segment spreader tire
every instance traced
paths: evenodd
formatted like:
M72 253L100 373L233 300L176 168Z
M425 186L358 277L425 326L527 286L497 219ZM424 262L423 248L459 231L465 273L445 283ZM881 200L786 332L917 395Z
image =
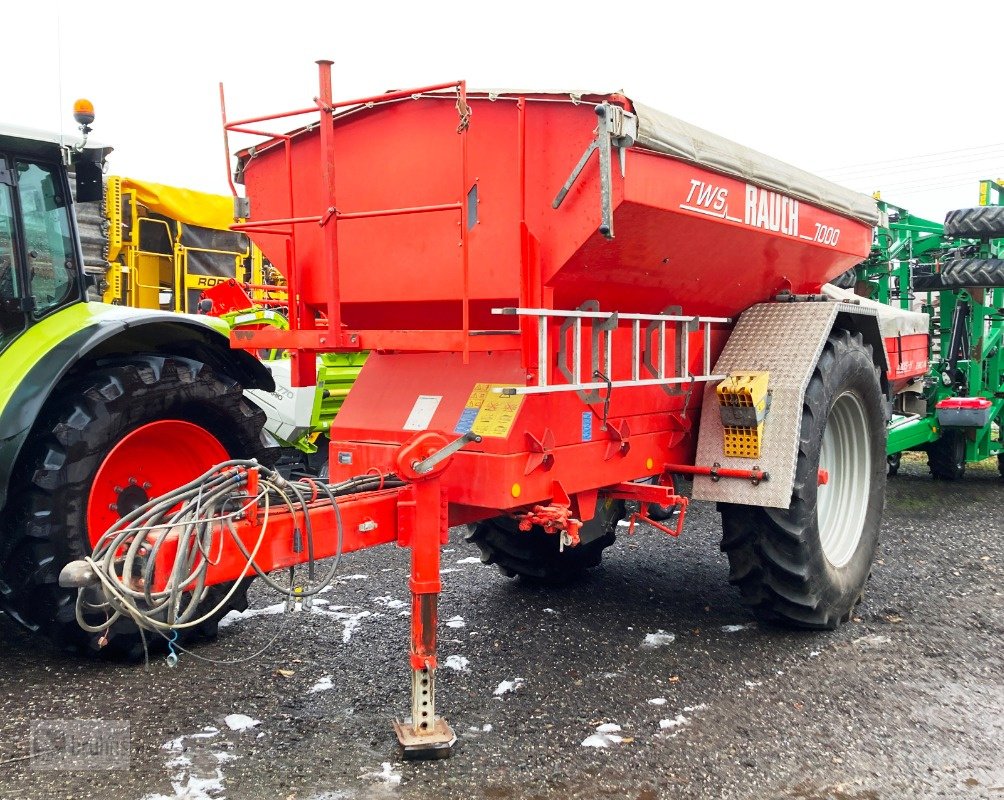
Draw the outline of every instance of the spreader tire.
M937 480L954 481L961 479L964 475L966 469L965 450L965 435L957 430L946 430L938 440L927 445L928 465L933 478Z
M877 543L886 484L885 422L882 415L883 398L870 347L863 344L860 335L835 330L823 350L803 398L803 411L794 484L790 507L785 510L726 504L720 504L723 527L722 549L730 558L730 582L739 588L742 600L760 619L813 629L832 629L848 619L868 580ZM818 486L820 467L828 472L828 483Z
M1004 286L1004 259L990 258L960 258L945 262L940 272L914 276L914 289L918 291L933 291L937 290Z
M830 283L835 286L842 289L854 289L857 283L857 272L855 268L851 268L832 279Z
M980 206L978 207L954 210L947 213L944 225L944 234L949 237L978 238L999 238L1004 237L1004 206Z
M115 447L155 423L170 421L164 430L168 435L155 467L162 478L153 490L154 495L177 487L165 485L173 475L171 450L188 469L207 469L213 464L193 464L186 440L172 441L171 431L195 432L234 457L261 457L267 453L261 435L265 414L244 399L241 384L203 363L179 357L140 355L100 361L60 384L36 420L27 449L15 469L0 556L0 604L9 615L28 628L46 634L63 650L132 660L143 654L141 633L131 621L120 619L108 630L102 647L102 634L85 632L77 623L75 613L77 590L58 587L57 576L67 562L90 554L96 535L88 523L89 502L99 494L100 476L116 460ZM187 639L215 637L218 619L230 609L245 609L247 580L232 596L228 607L200 626L187 631ZM142 485L114 486L121 503L130 491L132 508L145 501ZM229 587L212 587L202 607L211 609ZM148 645L163 646L162 636L147 634ZM89 616L88 621L98 625L104 618L104 612ZM104 501L99 510L106 517L112 505Z
M471 525L465 540L481 549L481 561L485 564L495 564L503 575L510 578L520 577L545 584L558 585L577 579L587 570L600 565L603 550L614 543L616 523L624 514L624 502L617 501L606 505L600 502L595 518L585 524L581 532L582 541L578 546L561 549L559 534L548 534L538 525L527 531L520 531L515 520L508 516L500 516Z

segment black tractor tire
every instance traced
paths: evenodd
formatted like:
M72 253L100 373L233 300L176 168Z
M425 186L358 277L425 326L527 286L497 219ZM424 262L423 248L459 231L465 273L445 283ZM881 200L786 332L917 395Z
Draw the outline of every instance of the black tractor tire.
M547 533L538 525L527 531L519 530L516 520L509 516L498 516L470 526L465 540L481 549L481 562L487 565L495 564L503 575L509 578L519 577L536 583L548 585L562 585L578 579L588 570L600 564L603 551L616 541L616 524L625 514L624 502L616 501L607 504L602 501L598 504L596 516L584 525L580 533L582 540L579 545L560 550L560 535Z
M997 462L999 474L1004 478L1004 453L998 453L997 458Z
M935 480L954 481L962 479L966 471L965 448L965 434L959 430L949 429L943 431L942 435L937 441L927 444L928 464L931 475Z
M185 358L143 354L99 361L67 378L54 392L38 417L25 450L16 465L0 543L0 607L23 626L48 636L62 650L114 659L135 660L144 654L143 636L131 620L120 619L107 631L105 644L100 633L84 632L75 617L77 590L61 588L56 580L64 564L92 553L87 524L87 504L94 477L112 449L128 432L153 421L174 419L197 424L214 435L232 457L255 457L267 461L271 454L261 433L266 415L244 398L240 383L200 362ZM218 620L230 610L245 610L248 579L243 580L225 608L198 627L178 632L180 642L216 636ZM212 586L201 608L210 609L223 597L230 585ZM153 650L164 648L164 637L147 631L146 642ZM103 612L87 617L95 625L106 619Z
M832 629L849 619L869 577L877 545L886 484L886 428L883 413L883 397L870 346L864 344L860 335L834 330L824 348L805 392L794 484L789 508L784 510L720 503L723 531L721 547L730 561L730 582L739 588L742 602L764 621L812 629ZM849 465L846 470L830 470L825 521L821 523L818 476L826 430L830 429L827 457L835 464L843 458ZM851 538L839 544L833 560L824 548L824 536L833 550L834 525L850 525ZM861 503L841 499L852 485L846 482L855 470L868 484L856 494Z
M901 465L901 453L896 453L887 456L887 476L892 477L897 475Z
M829 283L839 288L852 290L856 287L857 281L857 272L855 268L851 268L832 279Z
M1004 259L990 258L961 258L945 261L940 272L914 276L915 291L933 291L945 289L955 289L989 287L1004 287Z
M951 237L988 239L1004 237L1004 206L981 206L977 207L954 210L947 213L944 225L944 232L946 236Z
M649 502L645 507L645 514L652 520L658 522L665 522L674 518L679 512L679 506L667 506ZM681 474L671 473L675 494L690 498L692 493L692 478ZM658 478L652 478L649 482L656 483Z

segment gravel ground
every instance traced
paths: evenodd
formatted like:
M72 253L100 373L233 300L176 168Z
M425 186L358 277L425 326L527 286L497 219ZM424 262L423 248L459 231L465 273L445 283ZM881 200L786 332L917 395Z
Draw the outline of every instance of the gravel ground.
M720 524L712 506L696 502L680 541L649 530L620 538L598 570L583 582L556 591L530 587L480 565L457 531L443 557L445 569L441 637L438 704L460 737L452 760L404 764L397 759L389 720L408 706L406 552L389 548L345 557L337 583L315 613L278 614L274 598L255 585L252 613L224 628L218 641L182 658L175 669L156 657L148 668L71 661L0 618L0 798L348 800L367 798L777 798L853 800L924 797L1004 798L1004 550L1001 482L994 465L973 468L958 485L932 483L920 459L910 458L890 485L878 560L866 598L853 622L834 633L812 634L757 627L739 604L718 546ZM32 720L73 719L128 720L131 740L129 769L81 772L34 770L28 755Z

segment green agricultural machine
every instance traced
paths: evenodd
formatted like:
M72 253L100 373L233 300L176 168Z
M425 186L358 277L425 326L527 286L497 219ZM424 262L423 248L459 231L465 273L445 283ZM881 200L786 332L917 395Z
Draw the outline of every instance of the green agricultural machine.
M896 396L890 422L887 446L890 474L896 474L903 451L925 451L934 478L955 481L963 476L967 464L997 456L999 470L1004 474L1004 456L998 432L1004 406L1004 357L1001 350L1004 331L1004 184L986 179L980 183L980 207L950 211L943 224L914 216L904 209L879 200L880 219L870 257L834 282L866 298L907 310L920 310L930 316L930 371ZM901 352L909 352L908 343L901 343Z
M76 591L58 586L58 570L69 561L88 555L107 527L143 503L202 474L209 466L231 458L271 458L275 448L262 432L266 414L246 397L245 390L275 391L274 379L260 361L248 353L230 350L228 325L217 319L87 302L88 280L73 208L71 178L79 201L98 200L107 148L85 141L94 112L83 106L78 114L85 140L68 143L64 136L0 127L0 608L27 628L45 633L65 649L121 656L142 652L142 636L130 620L103 627L104 615L85 619L86 631L75 617ZM246 606L245 587L237 587L227 608ZM218 615L189 634L213 635ZM216 586L211 593L218 599L227 593Z

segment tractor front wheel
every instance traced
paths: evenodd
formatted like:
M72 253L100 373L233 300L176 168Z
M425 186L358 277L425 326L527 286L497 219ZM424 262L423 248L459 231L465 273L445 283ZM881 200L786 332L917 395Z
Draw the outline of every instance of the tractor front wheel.
M100 361L60 384L42 411L15 471L0 563L0 603L9 615L28 628L46 634L63 650L129 659L143 655L143 640L133 621L121 619L100 633L86 633L76 621L77 590L60 588L56 579L67 562L90 554L95 543L114 522L154 496L161 495L199 476L214 464L232 457L258 457L265 453L261 432L265 414L245 400L241 384L203 363L184 358L150 354ZM246 583L231 596L230 606L188 633L188 638L214 636L219 618L232 608L246 608ZM229 587L212 587L202 605L211 609ZM106 616L101 611L85 615L88 622L99 626ZM151 645L163 644L160 636L146 637Z
M836 330L825 345L804 396L796 469L790 507L781 509L721 504L723 531L721 547L730 560L730 581L740 589L742 601L763 619L811 629L832 629L848 619L869 577L878 539L887 469L883 396L871 352L859 335ZM821 470L825 470L827 481L820 483Z

